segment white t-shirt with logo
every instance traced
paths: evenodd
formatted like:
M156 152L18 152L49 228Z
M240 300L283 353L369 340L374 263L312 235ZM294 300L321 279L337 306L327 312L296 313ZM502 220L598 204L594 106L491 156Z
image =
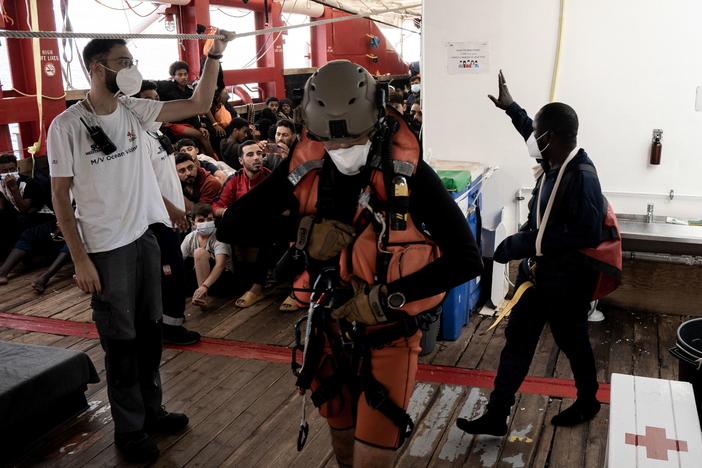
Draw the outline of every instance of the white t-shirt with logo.
M157 130L152 130L147 132L147 136L146 140L151 160L152 167L155 174L161 195L169 201L180 210L185 211L185 203L181 183L177 173L174 155L169 155L157 139L162 134Z
M151 159L145 138L149 138L144 128L154 122L161 110L163 103L156 101L122 97L114 113L107 115L94 115L81 102L73 105L54 119L48 131L47 148L51 177L72 177L71 193L76 205L75 214L79 230L87 252L92 253L110 251L126 245L138 239L154 223L168 223L169 219L151 163ZM81 117L90 125L99 125L118 149L106 156L93 142L87 130L81 121Z

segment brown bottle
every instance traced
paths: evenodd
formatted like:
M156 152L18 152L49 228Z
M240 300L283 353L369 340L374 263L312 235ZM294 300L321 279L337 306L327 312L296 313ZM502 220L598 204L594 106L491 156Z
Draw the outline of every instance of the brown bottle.
M654 129L650 156L650 165L660 165L661 159L662 144L661 142L663 130L659 129Z

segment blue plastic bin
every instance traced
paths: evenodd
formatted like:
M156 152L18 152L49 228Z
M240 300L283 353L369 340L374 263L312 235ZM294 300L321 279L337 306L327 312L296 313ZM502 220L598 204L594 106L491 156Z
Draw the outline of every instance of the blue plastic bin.
M441 317L440 336L441 340L456 340L460 336L462 327L467 324L470 315L476 307L480 296L480 283L478 279L474 279L454 288L448 292L442 306L443 312ZM477 211L468 209L474 204L477 196L477 206L481 209L482 197L480 193L480 180L471 183L467 190L459 193L452 193L452 195L467 216L467 222L473 235L477 240Z

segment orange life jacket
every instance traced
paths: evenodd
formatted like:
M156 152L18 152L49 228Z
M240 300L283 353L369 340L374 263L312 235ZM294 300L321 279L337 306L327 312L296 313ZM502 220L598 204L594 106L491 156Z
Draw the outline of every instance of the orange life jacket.
M387 219L389 234L387 241L382 244L383 250L391 252L386 278L379 278L378 283L389 283L419 270L436 259L441 255L439 248L432 240L416 227L409 213L406 230L391 230ZM295 147L291 158L288 178L294 186L294 194L299 202L299 216L315 215L316 210L319 182L319 173L323 165L325 153L323 144L312 140L303 132L302 139ZM358 277L370 284L375 284L378 253L378 233L374 224L370 222L357 236L352 245L340 255L340 274L342 281L349 282L352 275ZM392 140L392 159L394 172L409 178L415 174L420 158L419 142L404 121L397 115L397 120L400 125ZM415 315L438 306L444 298L445 292L430 297L407 303L401 310L411 315ZM382 169L378 167L372 170L368 188L383 206L387 203L388 197ZM308 304L311 293L298 291L308 289L311 283L309 273L304 271L295 281L293 286L295 297L300 305ZM355 217L357 221L364 210L359 207Z

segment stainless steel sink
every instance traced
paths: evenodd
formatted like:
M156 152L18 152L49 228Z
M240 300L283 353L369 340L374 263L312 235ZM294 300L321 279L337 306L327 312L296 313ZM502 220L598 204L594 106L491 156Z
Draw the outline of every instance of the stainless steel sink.
M667 224L665 216L655 216L652 223L646 223L646 215L617 214L623 242L623 249L627 251L635 251L665 253L679 255L702 255L702 227L685 225Z

